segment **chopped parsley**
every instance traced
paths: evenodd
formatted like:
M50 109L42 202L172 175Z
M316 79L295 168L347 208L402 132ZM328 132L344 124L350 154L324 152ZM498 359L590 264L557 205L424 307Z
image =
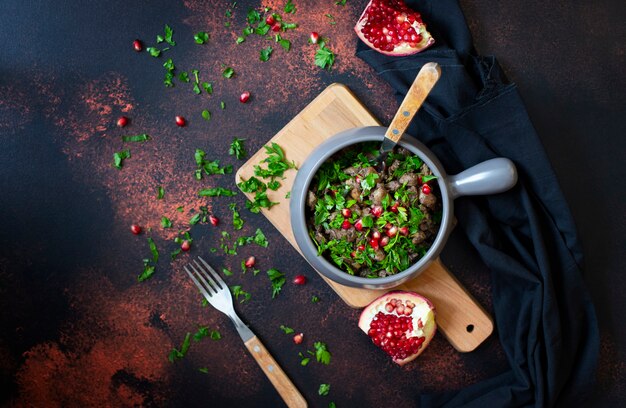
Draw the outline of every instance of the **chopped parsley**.
M299 355L301 359L301 366L305 366L310 362L310 358L305 356L302 352L299 352L298 356Z
M290 334L294 333L294 330L291 328L284 325L280 325L280 329L286 334Z
M191 333L189 331L186 335L180 348L180 350L173 348L170 352L168 356L168 360L172 363L176 361L177 360L184 358L190 346Z
M147 141L151 139L149 135L147 134L140 134L136 135L123 135L122 137L122 141L125 142L142 142Z
M327 47L325 41L318 41L319 47L315 54L315 65L321 68L330 70L334 63L335 59L335 55L331 49Z
M202 179L202 174L203 170L206 175L222 174L228 174L232 173L232 165L229 165L222 167L219 166L219 160L215 160L211 161L205 160L206 153L200 149L196 149L194 156L196 162L197 168L195 171L195 178L199 180Z
M327 396L330 390L330 384L320 384L318 391L318 394L321 396Z
M314 303L318 303L320 300L318 296L314 295L311 298L311 302Z
M160 43L164 41L170 45L175 47L176 43L173 39L173 35L174 31L173 30L170 26L166 24L164 28L164 36L158 35L157 36L157 43Z
M206 82L202 82L202 87L208 95L213 93L213 88L212 83Z
M278 190L281 184L277 180L273 180L269 182L268 181L267 186L268 188L274 191Z
M211 117L211 112L207 110L203 110L201 114L204 120L205 119L206 121L210 121Z
M264 234L261 229L257 228L254 235L253 240L256 244L262 247L266 248L270 245L269 244Z
M339 5L344 6L346 5L347 0L339 0L335 2L335 5Z
M204 367L200 367L202 368L198 368L198 371L205 374L208 374L209 372L208 368Z
M245 139L240 139L235 137L231 143L229 149L229 155L234 156L238 159L243 160L246 156L246 151L243 143Z
M227 268L222 268L222 272L223 272L225 276L232 276L233 274L234 273Z
M272 285L272 298L275 298L280 292L282 288L286 281L284 274L283 274L275 268L272 268L266 272L268 276Z
M194 39L195 43L200 44L205 44L209 39L209 34L205 32L199 32L194 35Z
M225 103L224 101L220 101L220 107L223 111L225 108Z
M198 195L202 197L212 197L227 196L229 197L238 194L234 191L220 187L215 187L217 188L211 188L203 189L198 192Z
M269 46L268 47L261 50L260 53L260 60L264 62L268 61L270 58L273 51L273 47Z
M129 158L131 157L131 153L129 149L126 149L121 151L113 153L113 164L118 170L122 169L124 160Z
M230 289L233 295L235 296L236 300L239 300L239 297L242 296L242 301L241 299L240 303L244 303L246 301L250 300L251 296L248 292L244 291L240 285L235 285L237 286L231 286Z
M155 266L150 264L150 260L148 259L143 259L144 267L143 271L138 277L138 281L141 282L149 278L154 274L155 270Z
M293 4L291 0L288 0L284 7L285 14L286 13L292 13L292 14L296 12L296 8L294 4Z
M170 57L163 65L164 68L166 68L166 72L165 76L164 83L166 87L172 87L174 86L173 82L174 74L175 67L171 58Z
M291 46L291 42L289 40L281 38L280 34L276 34L275 37L275 42L280 44L279 45L286 51L290 51Z
M156 58L160 56L161 52L162 51L154 47L147 47L146 50L151 56Z
M315 352L316 360L321 363L327 365L330 363L331 357L331 353L328 351L327 346L325 343L319 341L314 343Z
M234 69L231 67L225 67L222 73L223 77L224 77L228 79L233 77L235 73Z
M233 214L233 219L232 219L234 230L239 230L243 228L244 222L242 218L241 219L240 214L238 211L235 203L231 203L229 206Z
M286 158L283 150L276 142L272 142L270 146L264 146L267 156L266 158L262 160L262 163L267 163L267 168L261 168L259 164L254 166L255 172L255 176L264 178L277 177L282 177L285 171L289 169L296 169L296 165L293 161L289 162Z
M170 228L172 227L172 223L170 219L168 217L164 216L162 216L161 221L161 227L164 228Z
M155 264L157 262L159 257L159 253L155 243L154 242L152 238L148 237L147 240L149 244L149 247L153 257L152 260Z
M194 341L198 342L202 340L204 338L208 337L215 341L220 340L222 337L219 331L215 330L211 330L206 326L199 326L198 330L197 331L193 336Z
M165 192L163 187L162 186L158 186L157 189L157 199L163 199L164 197Z
M325 14L325 15L329 20L329 24L332 25L336 25L335 17L330 14Z
M182 82L188 83L190 80L190 79L187 72L182 72L178 74L178 79Z
M201 215L200 213L196 213L190 218L189 223L190 225L194 225L198 223L201 219Z

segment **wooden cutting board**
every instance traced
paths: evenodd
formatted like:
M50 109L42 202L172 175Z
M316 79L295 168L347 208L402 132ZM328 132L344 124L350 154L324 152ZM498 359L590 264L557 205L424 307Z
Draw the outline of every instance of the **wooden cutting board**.
M456 350L463 352L472 351L486 339L493 331L493 323L491 318L469 293L444 266L438 258L429 268L416 278L393 289L375 290L347 287L332 281L319 274L350 307L359 308L364 307L376 298L392 290L404 290L417 292L428 298L434 303L436 310L436 318L439 329ZM340 132L351 128L376 125L381 125L355 97L345 85L333 84L327 88L271 139L268 143L275 142L283 148L288 159L299 165L303 163L313 149L326 139ZM299 251L291 229L289 209L289 199L285 196L291 189L297 171L290 170L286 172L281 186L276 192L268 190L269 200L280 203L269 210L261 209L263 213L291 244L295 249ZM254 165L259 164L266 155L263 148L248 160L237 172L235 181L239 182L254 175ZM245 194L249 199L253 199L253 194Z

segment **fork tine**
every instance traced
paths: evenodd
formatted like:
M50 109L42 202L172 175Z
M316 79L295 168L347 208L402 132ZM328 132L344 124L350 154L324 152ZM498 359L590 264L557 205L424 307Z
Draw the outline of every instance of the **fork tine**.
M195 284L203 296L208 299L208 298L212 297L212 293L209 293L206 289L204 285L199 282L192 272L190 272L186 265L184 268L187 273Z
M200 260L204 265L211 273L211 275L215 280L217 282L224 288L227 288L227 286L223 280L220 276L204 259L199 256L198 257ZM195 260L196 264L198 263Z
M220 291L220 287L215 284L211 279L207 280L206 275L202 269L199 270L191 264L187 265L195 272L195 276L203 283L203 285L211 295L215 295L216 294Z

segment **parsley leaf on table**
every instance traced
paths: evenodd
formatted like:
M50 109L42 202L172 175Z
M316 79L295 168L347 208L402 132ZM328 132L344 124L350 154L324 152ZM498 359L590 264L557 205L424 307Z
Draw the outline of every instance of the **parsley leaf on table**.
M138 281L141 282L149 278L154 274L155 270L155 266L150 264L150 260L149 259L145 259L143 260L144 266L143 272L138 276Z
M241 159L240 160L245 158L247 154L243 143L245 139L240 139L235 137L231 143L230 146L229 151L229 155L234 155L237 159Z
M174 31L173 30L170 26L166 24L164 28L165 38L164 36L165 43L166 41L169 45L174 46L176 45L175 41L172 39Z
M326 344L318 341L314 343L315 352L316 360L321 363L328 365L330 362L331 358L331 354L328 350Z
M160 56L161 52L162 51L154 47L149 47L145 49L151 56L156 58Z
M168 356L168 360L172 363L179 359L182 359L186 354L190 346L191 333L189 331L186 335L180 348L180 350L173 348L170 352Z
M320 384L319 388L318 393L320 396L327 396L330 390L330 384Z
M122 137L122 141L125 142L142 142L146 141L151 140L150 136L147 134L140 134L136 135L123 135Z
M219 187L215 187L217 188L209 188L200 190L198 193L199 196L203 197L232 196L238 194L234 191L227 189Z
M226 78L231 78L234 76L235 72L233 68L231 67L225 67L222 73L222 75Z
M195 172L195 178L199 180L202 179L202 172L208 175L221 174L228 174L232 173L232 165L229 165L222 167L219 166L219 160L209 161L205 160L206 153L200 149L196 149L194 154L194 158L196 162L197 168Z
M264 62L268 61L270 58L273 51L273 47L269 46L267 48L260 50L260 60Z
M231 286L230 288L232 293L235 297L236 300L239 300L239 296L243 297L240 303L244 303L246 301L250 300L251 296L248 292L244 291L240 285L235 285L237 286Z
M241 220L240 214L238 211L235 203L231 203L229 206L233 214L233 219L232 219L234 230L239 230L243 228L244 222L242 218Z
M170 219L165 216L162 216L161 220L161 224L162 228L170 228L172 227L172 223Z
M294 4L293 4L291 0L288 0L284 7L285 14L286 13L292 13L292 14L296 12L296 8Z
M205 119L206 121L210 121L211 117L211 112L208 110L203 110L201 114L204 120Z
M205 44L209 39L209 34L205 32L202 31L195 34L194 35L194 41L198 44Z
M123 161L131 157L131 153L129 149L128 149L123 150L118 152L115 152L113 156L113 164L118 170L123 168Z
M289 334L294 333L294 330L291 328L284 325L280 325L280 329L286 334Z
M158 186L157 189L157 199L163 199L164 197L165 192L163 187L162 186Z
M315 65L321 68L330 70L334 63L335 59L335 55L332 50L327 47L325 41L319 41L319 47L316 52L315 57Z
M283 274L275 268L272 268L266 272L271 282L272 286L272 298L275 298L280 292L282 288L286 281L284 274Z

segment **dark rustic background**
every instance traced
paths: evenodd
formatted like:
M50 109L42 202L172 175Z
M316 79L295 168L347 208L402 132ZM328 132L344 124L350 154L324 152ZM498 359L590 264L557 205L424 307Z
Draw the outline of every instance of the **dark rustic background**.
M226 154L232 137L245 138L248 151L256 151L331 82L346 83L377 117L387 123L397 107L391 89L354 55L356 38L351 28L367 2L349 0L344 8L331 1L296 1L297 13L290 17L300 28L284 35L294 46L288 54L277 46L269 63L259 62L258 53L268 42L257 37L237 46L234 41L243 28L247 9L261 5L282 9L284 1L238 1L231 19L224 16L231 3L223 1L155 1L59 2L3 0L0 4L0 301L0 404L14 406L280 406L282 401L246 351L226 316L204 307L180 269L189 256L200 254L236 272L227 282L240 285L252 294L251 301L236 306L313 406L412 406L420 393L456 390L504 371L507 365L496 335L474 352L460 355L439 335L420 359L402 369L395 366L355 327L359 312L348 308L263 218L244 209L244 197L201 199L195 195L200 187L234 187L233 176L212 176L201 181L193 180L194 150L199 147L224 164L243 164ZM586 279L597 307L603 341L594 406L615 406L626 403L625 359L626 331L622 321L626 280L621 268L626 256L624 136L626 12L623 2L605 0L593 2L461 1L480 53L497 55L511 80L517 83L572 208L586 253ZM483 304L490 308L489 275L460 234L454 235L443 256L445 262ZM232 232L228 203L236 202L247 224L235 237L262 228L271 243L268 249L247 246L235 257L208 252L218 245L221 230ZM188 228L189 211L207 204L222 221L218 229L206 224L191 227L194 242L191 254L169 262L175 234ZM215 94L196 96L188 83L167 90L162 84L165 58L171 58L180 70L200 70L200 78L214 83ZM132 41L138 37L151 46L166 22L174 29L177 46L158 59L132 51ZM193 343L186 358L172 365L166 355L200 324L222 332L222 340ZM330 73L313 66L314 47L305 43L311 30L328 37L338 60ZM301 272L310 278L304 288L287 283L279 297L271 301L269 282L263 271L276 266L290 279ZM317 339L326 342L333 356L329 367L313 362L302 368L298 352L308 350ZM153 278L140 284L135 279L149 253L146 236L153 237L162 254ZM120 172L111 166L112 153L129 146L133 154ZM256 255L261 275L241 274L239 264L248 255ZM278 328L282 323L305 333L305 342L298 347ZM148 132L153 140L144 144L121 144L120 135ZM193 33L203 30L212 34L208 45L194 45ZM132 222L153 230L136 238L128 231ZM237 75L229 81L221 77L221 63L234 67ZM165 231L158 226L162 215L172 218L175 228ZM120 114L131 118L130 126L122 130L114 125ZM246 106L236 100L243 89L254 95ZM320 382L332 384L329 396L317 396ZM186 116L188 127L175 127L174 115ZM203 108L214 112L210 123L200 118ZM165 187L165 200L156 200L156 186ZM313 294L322 300L315 305L309 301ZM334 15L334 26L325 14Z

